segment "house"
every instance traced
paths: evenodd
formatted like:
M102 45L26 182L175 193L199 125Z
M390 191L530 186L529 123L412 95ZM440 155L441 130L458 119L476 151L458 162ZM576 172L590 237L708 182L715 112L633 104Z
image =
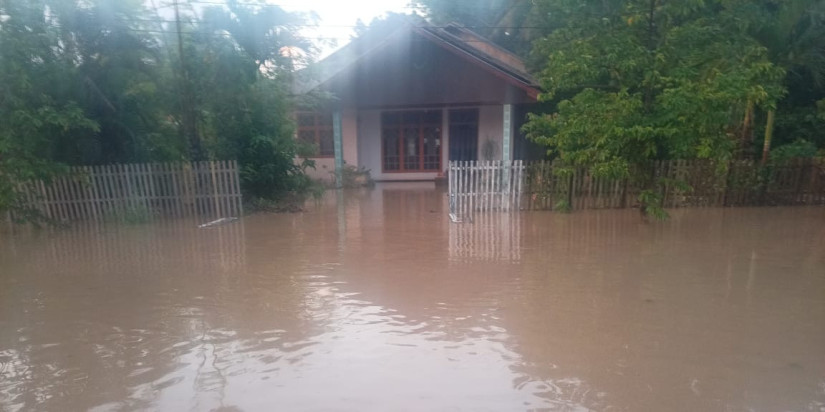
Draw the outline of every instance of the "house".
M343 163L369 169L375 181L411 181L434 180L444 176L449 161L523 159L537 152L519 131L530 105L536 103L539 88L518 57L460 25L434 26L422 22L403 26L380 38L366 36L356 40L319 63L312 76L305 78L295 89L302 94L313 92L333 95L332 102L319 109L297 113L298 138L314 143L317 148L315 177L331 179Z

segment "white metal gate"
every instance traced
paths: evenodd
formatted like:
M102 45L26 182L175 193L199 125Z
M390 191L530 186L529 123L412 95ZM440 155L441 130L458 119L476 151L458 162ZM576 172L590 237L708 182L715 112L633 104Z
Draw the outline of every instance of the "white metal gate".
M449 196L450 215L454 221L469 217L476 211L489 211L498 210L502 211L519 210L521 206L524 171L524 166L521 160L514 161L450 161L448 172Z

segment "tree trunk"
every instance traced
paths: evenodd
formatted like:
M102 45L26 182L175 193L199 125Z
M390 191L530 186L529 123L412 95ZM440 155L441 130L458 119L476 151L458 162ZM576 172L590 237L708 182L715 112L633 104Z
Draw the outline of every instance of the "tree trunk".
M740 148L741 155L744 157L750 158L753 153L752 142L752 133L753 113L754 105L753 101L749 99L747 103L745 114L743 121L741 133Z
M761 163L763 166L767 163L771 146L775 117L775 109L768 110L768 115L767 120L764 138L764 142Z

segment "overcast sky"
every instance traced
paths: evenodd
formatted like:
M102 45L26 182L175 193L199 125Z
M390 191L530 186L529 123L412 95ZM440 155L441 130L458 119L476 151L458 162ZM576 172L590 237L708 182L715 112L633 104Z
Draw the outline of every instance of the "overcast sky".
M373 18L381 16L388 12L398 12L402 13L412 11L409 5L410 0L273 0L269 0L270 3L279 4L286 10L306 12L315 11L318 15L320 28L307 28L305 34L310 37L336 38L338 47L325 47L325 55L346 44L353 33L353 27L359 18L365 23L369 23Z
M354 32L353 27L359 19L368 24L373 18L382 16L388 12L394 12L405 13L413 11L409 0L265 0L269 3L278 5L288 11L299 12L315 12L319 18L318 22L319 28L309 27L303 30L303 34L312 38L335 39L337 45L322 45L322 53L320 57L324 57L347 43ZM174 19L174 12L170 5L173 1L154 0L161 8L160 12L165 18ZM144 0L151 8L152 0ZM209 3L216 2L222 0L208 0ZM197 5L196 0L191 3ZM183 4L187 0L182 0Z

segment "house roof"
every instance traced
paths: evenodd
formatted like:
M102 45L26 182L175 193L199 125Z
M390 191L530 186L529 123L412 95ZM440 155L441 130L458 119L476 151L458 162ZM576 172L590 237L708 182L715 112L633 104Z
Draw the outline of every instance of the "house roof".
M299 77L294 90L295 94L305 94L321 86L367 57L389 45L411 32L424 38L490 73L508 83L523 90L531 98L536 99L540 90L539 85L527 71L523 62L518 56L496 45L487 39L472 31L455 23L444 26L434 26L422 20L415 24L409 23L384 36L363 36L354 40L341 49L319 62L316 66L303 70Z

